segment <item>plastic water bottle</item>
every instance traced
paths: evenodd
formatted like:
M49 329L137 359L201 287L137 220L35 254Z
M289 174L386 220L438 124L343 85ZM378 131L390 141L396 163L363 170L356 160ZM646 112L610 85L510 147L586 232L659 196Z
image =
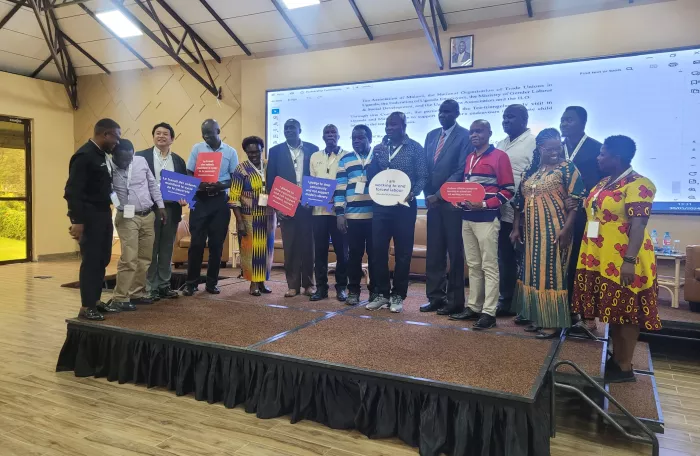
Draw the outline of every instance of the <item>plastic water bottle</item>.
M672 242L670 232L666 231L664 235L663 242L663 253L667 255L671 254L672 252L672 245L671 247Z
M657 250L658 248L658 234L656 229L653 229L650 235L654 250Z

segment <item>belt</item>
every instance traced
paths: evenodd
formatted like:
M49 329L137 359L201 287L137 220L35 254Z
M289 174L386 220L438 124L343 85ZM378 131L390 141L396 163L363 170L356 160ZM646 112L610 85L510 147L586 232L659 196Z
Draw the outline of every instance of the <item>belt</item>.
M141 217L149 215L152 211L152 209L148 209L143 211L133 213L137 216L141 216ZM123 210L122 209L118 209L118 212L123 212Z
M196 196L201 197L213 197L218 196L222 194L225 194L225 190L221 190L213 193L196 191Z

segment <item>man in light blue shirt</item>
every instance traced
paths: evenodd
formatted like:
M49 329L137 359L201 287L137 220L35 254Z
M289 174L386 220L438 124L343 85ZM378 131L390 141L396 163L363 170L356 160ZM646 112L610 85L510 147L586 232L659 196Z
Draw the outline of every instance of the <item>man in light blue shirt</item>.
M187 164L187 172L191 175L195 174L198 154L204 152L218 152L222 154L221 164L217 182L202 182L194 198L195 203L190 212L189 223L191 241L188 253L188 267L187 280L182 293L186 296L192 296L197 289L200 277L204 251L208 244L209 254L205 290L212 294L219 294L221 290L217 286L222 253L228 231L230 216L230 211L228 207L228 191L231 185L232 175L238 163L237 151L221 141L219 124L214 119L206 119L201 126L203 141L194 145Z

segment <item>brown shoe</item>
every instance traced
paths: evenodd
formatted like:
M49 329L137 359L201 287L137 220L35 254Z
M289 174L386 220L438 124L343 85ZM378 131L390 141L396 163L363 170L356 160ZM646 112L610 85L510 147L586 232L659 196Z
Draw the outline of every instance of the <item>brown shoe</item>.
M299 293L299 291L294 289L288 289L288 290L284 295L284 297L289 298L297 296Z

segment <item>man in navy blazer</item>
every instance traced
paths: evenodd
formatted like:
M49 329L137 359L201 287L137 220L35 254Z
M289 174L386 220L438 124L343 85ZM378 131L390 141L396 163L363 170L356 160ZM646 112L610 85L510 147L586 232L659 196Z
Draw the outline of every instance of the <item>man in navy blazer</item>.
M158 218L155 224L155 235L153 248L152 261L147 273L147 290L150 294L150 299L155 300L163 298L175 298L179 295L170 288L171 264L174 244L178 226L182 215L182 206L180 202L174 201L165 201L165 209L167 214L166 223L162 224ZM179 156L170 150L175 137L175 133L173 127L163 122L153 126L152 132L154 147L137 152L136 155L145 158L151 171L159 184L162 170L169 170L180 174L187 175L186 162Z
M313 272L314 264L314 248L312 232L312 208L299 205L293 217L288 217L278 212L277 216L281 227L284 256L284 265L288 290L284 297L292 297L298 295L302 286L305 295L311 296L315 291ZM269 154L266 171L266 189L269 194L276 177L280 177L301 187L303 176L310 176L310 156L319 149L316 145L300 140L301 128L300 123L294 119L288 119L284 125L285 143L276 145L269 149Z
M428 133L425 143L428 165L429 176L425 191L425 198L427 209L426 294L429 302L420 307L421 312L436 312L441 316L463 311L465 303L464 280L464 255L462 237L462 211L440 197L440 187L447 182L463 182L466 157L473 151L469 131L457 124L456 119L460 115L459 104L453 100L445 100L439 108L438 118L442 127ZM448 255L451 264L447 273L447 259Z

